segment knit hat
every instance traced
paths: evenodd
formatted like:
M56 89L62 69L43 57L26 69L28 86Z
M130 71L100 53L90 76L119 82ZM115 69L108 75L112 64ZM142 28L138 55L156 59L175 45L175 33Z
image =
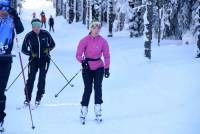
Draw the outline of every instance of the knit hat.
M10 0L0 0L0 11L8 11L10 8Z
M34 19L31 21L32 27L38 26L36 27L41 27L41 23L40 19L36 19L38 18Z
M90 23L90 27L89 27L91 32L92 28L97 26L97 27L101 28L101 23L98 21L93 21Z

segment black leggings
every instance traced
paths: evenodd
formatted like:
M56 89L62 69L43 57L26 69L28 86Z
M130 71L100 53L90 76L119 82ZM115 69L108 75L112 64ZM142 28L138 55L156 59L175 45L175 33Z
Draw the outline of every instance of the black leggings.
M101 104L103 103L102 96L102 84L104 72L104 68L100 68L98 69L93 71L88 69L83 69L82 74L83 79L84 83L84 92L82 98L81 105L84 106L88 106L89 104L90 96L92 92L92 87L94 82L94 94L95 104Z
M41 59L32 59L34 60L30 61L29 67L28 78L26 85L25 92L26 99L27 101L31 101L32 94L35 78L38 71L39 69L39 76L37 88L38 88L36 99L38 101L40 101L42 97L42 96L45 92L45 84L46 74L48 70L49 64L49 62L45 60ZM27 90L27 94L26 92Z
M51 28L54 33L54 25L50 24L49 26L49 30L51 33Z
M3 63L5 62L1 63L0 61L0 122L2 122L3 121L5 116L6 116L6 113L4 112L6 104L6 100L5 91L7 84L10 73L11 67L11 63Z

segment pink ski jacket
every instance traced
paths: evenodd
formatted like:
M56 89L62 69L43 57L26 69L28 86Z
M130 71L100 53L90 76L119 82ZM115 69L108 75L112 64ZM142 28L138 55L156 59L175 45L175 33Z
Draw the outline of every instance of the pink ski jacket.
M96 37L90 36L92 35L88 35L82 39L79 43L77 50L76 55L77 60L81 63L85 58L97 59L102 57L102 54L104 58L104 62L103 63L102 59L95 61L88 61L89 65L91 70L95 70L102 67L107 68L109 68L110 64L110 56L109 47L107 42L103 37L99 35Z

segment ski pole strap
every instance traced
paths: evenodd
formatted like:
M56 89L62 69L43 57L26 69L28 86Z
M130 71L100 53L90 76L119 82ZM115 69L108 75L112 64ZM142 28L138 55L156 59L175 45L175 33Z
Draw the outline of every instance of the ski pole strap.
M101 59L99 58L95 59L91 58L85 58L86 61L97 61Z

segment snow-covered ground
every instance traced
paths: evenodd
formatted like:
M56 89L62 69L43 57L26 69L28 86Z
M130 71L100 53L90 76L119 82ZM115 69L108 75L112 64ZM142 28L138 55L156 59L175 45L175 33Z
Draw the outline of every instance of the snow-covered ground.
M31 123L28 109L16 110L16 107L21 106L24 100L24 95L23 91L24 87L22 77L20 77L7 93L7 105L6 109L7 115L5 119L6 134L89 134L93 133L98 134L199 134L200 116L200 87L199 83L200 65L200 59L195 59L196 53L196 44L182 45L182 41L162 41L159 48L155 40L152 49L152 60L150 61L144 58L143 38L130 39L127 32L114 33L114 38L107 38L107 28L103 27L101 33L109 42L111 54L110 78L103 81L103 97L104 101L103 108L103 124L96 124L94 120L93 99L92 94L86 125L81 125L79 121L80 105L83 89L83 85L81 73L71 82L75 85L72 89L69 85L56 99L54 96L64 85L66 81L59 73L55 66L51 63L47 76L46 89L46 93L42 101L41 107L32 111L35 128L33 131L31 128ZM55 33L51 33L56 43L56 47L52 52L52 58L62 70L69 80L82 66L75 59L76 48L80 39L88 33L86 27L80 23L68 25L62 17L57 17L55 20ZM37 0L26 0L21 16L26 31L19 36L20 46L26 33L30 31L31 27L30 23L32 12L36 12L38 16L43 9L49 18L49 14L55 14L51 1ZM21 70L18 56L14 60L8 86ZM32 99L32 103L34 103L37 86L37 80L36 80ZM27 56L22 54L24 65L28 63ZM14 47L13 53L17 55L18 49Z

